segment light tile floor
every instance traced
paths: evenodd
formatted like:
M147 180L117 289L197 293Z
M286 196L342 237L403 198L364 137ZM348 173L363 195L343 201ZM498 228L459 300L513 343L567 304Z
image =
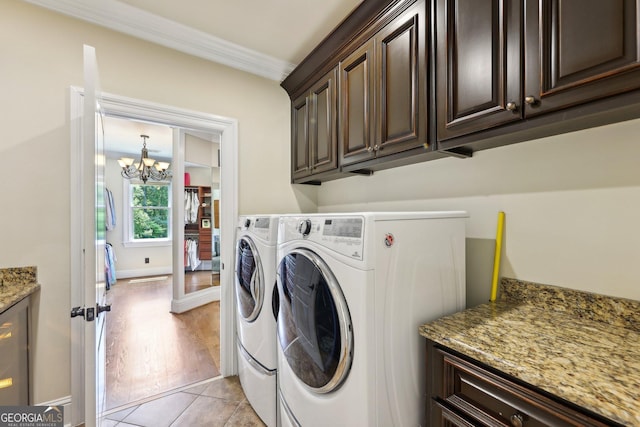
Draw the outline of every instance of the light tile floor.
M210 381L176 391L142 403L107 413L102 419L102 427L179 427L183 426L192 427L204 426L211 427L244 427L265 426L248 402L242 390L238 377L225 378L219 377Z

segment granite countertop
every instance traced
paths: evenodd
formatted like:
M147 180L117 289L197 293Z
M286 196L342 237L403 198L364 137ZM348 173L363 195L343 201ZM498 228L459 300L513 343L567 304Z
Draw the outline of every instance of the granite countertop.
M512 279L503 279L501 283L501 297L499 301L484 304L420 326L420 334L425 337L550 393L623 425L640 425L640 302L613 298L550 286L517 281Z
M18 302L39 290L40 286L37 282L37 271L36 267L21 267L17 268L0 268L0 313L2 313Z

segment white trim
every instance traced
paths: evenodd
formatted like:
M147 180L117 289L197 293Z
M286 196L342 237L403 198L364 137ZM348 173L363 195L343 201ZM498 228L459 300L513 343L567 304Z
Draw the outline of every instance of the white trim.
M25 0L28 2L79 19L195 56L263 77L280 82L292 72L296 65L238 45L206 33L150 13L116 0L89 1L83 0Z
M195 292L190 293L178 300L174 299L171 302L171 312L179 314L211 302L220 300L220 286L214 286L216 287L211 287Z
M221 371L222 376L236 375L237 371L235 340L235 311L233 291L233 273L235 241L235 224L238 214L238 120L209 114L191 111L110 94L102 93L101 106L106 115L124 118L133 118L193 130L221 134L221 196L225 199L221 206L221 285L216 287L221 303L220 323ZM82 106L83 92L82 88L70 87L71 183L70 181L71 201L71 224L80 223L82 215L81 197L79 176ZM81 424L84 420L83 395L76 395L84 383L84 322L71 322L72 337L71 350L72 404L70 410L73 425ZM71 226L71 307L84 304L82 273L80 232ZM224 266L232 267L225 270Z
M70 216L70 282L71 290L70 307L84 306L84 299L82 249L82 236L79 225L82 221L82 195L80 175L82 128L83 100L83 93L82 89L70 87L70 135L71 139L70 148L70 203L71 207ZM82 395L84 388L84 322L70 318L71 342L70 356L71 368L71 394L76 396L76 402L70 406L69 415L73 426L84 422L84 401Z
M238 213L238 124L235 120L221 135L220 150L221 183L220 194L221 203L220 230L220 249L221 253L220 262L221 283L220 292L220 323L226 327L220 329L221 364L220 369L221 374L225 377L238 374L237 359L237 350L235 345L236 329L235 321L236 317L236 307L234 293L234 276L236 233L236 225ZM226 205L233 202L232 206Z
M173 216L173 227L175 231L174 236L179 242L184 242L184 222L185 214L184 191L184 179L177 179L172 187L173 195L173 200L179 200L182 202L174 205ZM179 129L174 127L172 138L173 166L174 176L180 177L184 177L184 168L186 139L184 129ZM184 274L174 275L174 285L172 291L172 300L171 304L173 312L175 305L179 305L185 295L184 286L185 278ZM178 245L174 245L172 255L173 267L174 271L184 270L185 266L184 261L184 247L178 247Z
M71 416L71 404L72 400L70 395L62 398L36 404L35 406L63 406L63 426L69 426L73 425L70 418Z
M130 241L123 241L122 244L125 248L134 248L157 247L165 247L172 246L172 239L153 239L149 241L140 240Z

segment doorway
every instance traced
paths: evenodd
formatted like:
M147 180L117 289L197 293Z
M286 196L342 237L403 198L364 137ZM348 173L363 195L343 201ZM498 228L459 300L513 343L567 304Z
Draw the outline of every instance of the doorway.
M108 270L107 303L115 307L106 319L105 411L111 411L125 405L218 376L220 360L220 345L219 292L214 296L212 292L220 285L219 240L220 175L218 157L220 134L207 134L181 129L177 133L171 126L116 117L104 116L105 190L109 195L112 224L106 228L106 243L112 254ZM179 229L173 229L172 216L182 217L181 210L171 199L171 187L181 183L183 176L175 176L169 180L149 178L145 183L135 177L123 178L118 160L126 157L139 161L143 143L149 159L172 164L171 171L179 162L184 165L184 199L189 201L184 208L184 253L178 261L174 260L173 244L182 245ZM171 313L172 305L183 296L200 299L180 313ZM183 135L184 159L173 155L174 138ZM183 259L185 268L173 270ZM177 288L184 286L184 293Z
M103 93L101 103L103 111L108 116L143 122L162 124L180 129L188 129L198 132L219 133L221 146L220 155L222 164L230 165L222 173L220 193L224 194L225 202L220 211L220 239L221 265L219 293L220 297L220 373L224 376L230 376L237 373L234 339L235 334L233 296L232 271L225 270L225 265L233 266L234 237L237 214L237 120L231 119ZM84 373L85 347L79 339L74 339L71 352L72 378L72 420L84 420L84 393L93 394L92 390L84 390ZM83 300L82 270L76 267L72 271L72 298ZM71 118L79 116L78 107L82 105L82 89L71 88L72 106ZM79 158L80 132L74 125L71 130L72 146L72 159ZM80 322L71 322L72 336L81 338L84 325ZM174 170L174 176L182 176L185 167L178 161ZM79 199L72 201L72 211L82 212L82 207ZM81 252L80 243L72 236L72 251ZM175 186L173 192L183 191L183 184ZM177 148L184 149L178 144L174 143ZM179 151L178 155L184 155L184 151ZM179 248L173 247L174 253ZM174 216L173 221L179 221ZM180 238L184 237L179 233Z

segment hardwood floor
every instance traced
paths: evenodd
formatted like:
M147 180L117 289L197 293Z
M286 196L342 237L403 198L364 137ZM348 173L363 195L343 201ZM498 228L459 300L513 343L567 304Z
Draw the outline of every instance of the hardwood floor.
M186 271L184 279L185 294L186 294L213 286L220 286L220 272L204 271Z
M106 410L111 409L174 389L218 376L220 360L219 336L220 330L219 302L214 302L181 314L169 313L172 290L172 276L129 284L129 279L119 280L107 294L107 300L113 307L106 319Z

